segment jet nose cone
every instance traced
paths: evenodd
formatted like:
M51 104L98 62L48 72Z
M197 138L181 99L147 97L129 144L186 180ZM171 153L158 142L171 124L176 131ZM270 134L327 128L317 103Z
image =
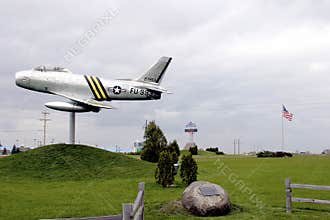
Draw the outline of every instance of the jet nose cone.
M30 71L20 71L15 74L15 81L17 86L24 87L28 87L30 80L29 76Z

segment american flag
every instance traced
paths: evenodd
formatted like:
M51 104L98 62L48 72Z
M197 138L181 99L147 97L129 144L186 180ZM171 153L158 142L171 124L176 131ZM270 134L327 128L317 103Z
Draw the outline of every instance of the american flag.
M293 117L293 114L288 111L285 107L286 106L282 105L283 107L282 113L282 117L286 118L288 121L292 121Z

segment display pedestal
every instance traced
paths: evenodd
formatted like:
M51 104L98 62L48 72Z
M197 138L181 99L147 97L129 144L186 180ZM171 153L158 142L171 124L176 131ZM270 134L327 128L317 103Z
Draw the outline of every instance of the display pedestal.
M197 146L195 143L196 142L190 142L186 143L186 144L184 148L184 150L189 150L189 148Z

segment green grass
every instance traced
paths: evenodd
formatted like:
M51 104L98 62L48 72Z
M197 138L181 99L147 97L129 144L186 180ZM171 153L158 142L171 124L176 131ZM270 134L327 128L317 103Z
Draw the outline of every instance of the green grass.
M123 155L105 151L100 149L81 145L70 145L57 144L39 148L23 153L18 154L1 159L0 164L0 176L8 178L18 178L40 180L86 180L118 178L128 178L135 177L135 175L144 176L148 176L148 173L153 169L153 165L144 161L134 159Z
M221 185L229 192L233 208L232 212L224 217L202 218L192 216L180 206L179 200L185 187L180 182L180 177L176 178L177 188L163 188L155 183L153 175L156 165L119 154L116 154L85 146L59 145L53 145L9 157L0 159L0 219L30 219L91 216L120 214L122 203L133 202L137 192L137 184L142 181L146 182L146 219L307 219L330 219L330 206L297 203L293 203L294 210L291 215L285 214L285 194L284 183L285 177L290 176L295 183L330 185L330 157L322 156L296 156L292 158L266 158L219 156L208 154L195 156L199 167L199 174L198 179L213 182ZM294 190L294 196L326 199L330 199L330 193L326 191ZM255 200L249 199L252 194L263 206L257 206ZM248 193L243 191L249 189Z

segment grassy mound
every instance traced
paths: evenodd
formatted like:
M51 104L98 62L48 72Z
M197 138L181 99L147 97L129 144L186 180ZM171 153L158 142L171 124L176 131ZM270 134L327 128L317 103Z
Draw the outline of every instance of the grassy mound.
M110 152L100 149L82 145L76 145L56 144L42 147L26 152L0 159L0 176L10 178L14 177L21 178L27 178L49 180L83 180L99 178L100 179L107 179L131 177L150 175L153 171L154 165L150 163L125 156L125 155Z

